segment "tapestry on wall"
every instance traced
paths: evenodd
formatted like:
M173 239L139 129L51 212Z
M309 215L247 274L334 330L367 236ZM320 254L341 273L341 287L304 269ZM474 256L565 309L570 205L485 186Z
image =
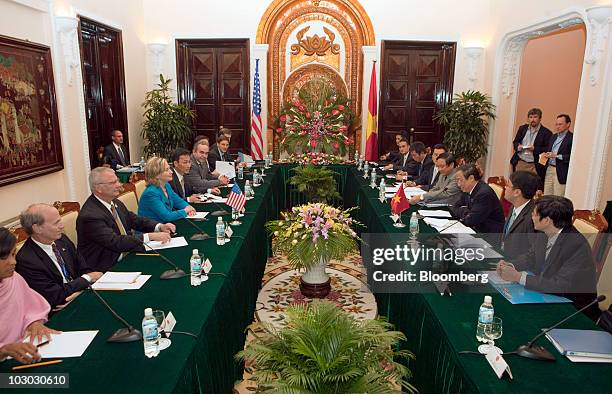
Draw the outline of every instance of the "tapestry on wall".
M20 181L63 169L63 162L56 104L51 56L49 47L0 35L0 186Z

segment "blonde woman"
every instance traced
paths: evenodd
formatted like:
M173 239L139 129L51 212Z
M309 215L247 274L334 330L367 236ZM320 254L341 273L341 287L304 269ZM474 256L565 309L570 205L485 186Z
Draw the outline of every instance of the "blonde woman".
M145 168L145 177L147 185L140 198L139 203L138 215L146 217L163 223L169 222L195 214L195 209L173 191L169 182L172 181L172 172L168 163L164 158L154 157L147 161Z

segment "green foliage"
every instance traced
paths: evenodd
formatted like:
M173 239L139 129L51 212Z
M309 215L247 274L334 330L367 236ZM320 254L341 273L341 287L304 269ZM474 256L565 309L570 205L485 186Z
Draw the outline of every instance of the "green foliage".
M487 153L488 126L490 120L495 118L494 112L495 107L487 96L481 92L468 90L469 91L456 95L454 101L438 112L433 118L446 128L444 142L453 153L459 158L463 157L467 163L474 163Z
M247 359L252 361L254 370L253 379L258 383L258 392L277 393L316 393L321 394L344 393L378 393L385 394L394 392L391 381L411 393L417 390L404 380L410 376L410 371L404 366L393 360L400 358L415 358L411 352L404 350L395 350L400 342L406 339L402 332L392 331L393 326L382 320L357 321L352 315L344 311L332 302L325 300L315 300L309 305L296 305L288 308L286 325L279 328L267 323L254 323L255 328L263 328L264 336L257 336L245 349L236 355L236 359Z
M289 183L296 187L297 191L305 194L308 202L321 202L325 203L330 201L335 198L341 198L337 190L337 184L334 176L334 172L324 167L316 167L311 165L297 167L293 170L295 174L289 179Z
M191 121L195 116L194 112L184 105L174 103L169 95L171 79L166 79L160 73L160 82L157 88L147 92L145 98L143 105L145 109L143 114L144 118L141 135L147 142L144 148L144 152L146 156L150 156L155 155L167 158L172 150L177 148L186 146L192 136Z

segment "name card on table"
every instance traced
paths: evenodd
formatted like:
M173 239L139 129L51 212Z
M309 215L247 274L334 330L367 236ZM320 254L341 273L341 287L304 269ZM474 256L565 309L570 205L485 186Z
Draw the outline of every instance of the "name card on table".
M511 380L513 377L510 368L507 363L499 352L495 350L493 350L485 355L485 356L490 365L496 374L500 380L506 371Z

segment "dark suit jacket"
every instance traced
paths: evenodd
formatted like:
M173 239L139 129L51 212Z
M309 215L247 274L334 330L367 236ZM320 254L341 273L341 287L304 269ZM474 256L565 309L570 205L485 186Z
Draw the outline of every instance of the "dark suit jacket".
M407 172L408 176L414 177L418 174L419 164L421 163L416 162L411 156L409 152L405 161L404 160L404 156L400 153L393 162L393 171L403 171Z
M535 204L531 199L521 211L518 216L513 222L511 227L506 231L507 224L512 214L513 210L510 211L508 218L504 225L504 234L502 235L503 247L503 251L506 258L511 259L527 252L533 243L535 230L531 216Z
M573 300L577 307L582 307L595 298L596 288L596 279L595 268L592 258L592 252L587 240L573 225L562 230L550 251L547 260L545 256L547 237L543 234L537 236L533 247L526 253L511 260L518 271L531 271L534 275L527 276L525 288L547 293L554 293L562 295ZM587 314L592 317L596 310L587 310Z
M536 136L534 143L534 151L533 151L536 170L541 179L544 179L546 168L538 163L540 153L547 151L552 134L550 130L541 124L540 128ZM511 164L513 168L513 171L516 171L516 165L519 160L518 151L518 145L521 144L529 126L528 124L520 126L513 141L513 145L515 152L511 159Z
M74 245L64 234L55 243L70 275L74 279L64 284L62 275L46 252L30 238L27 239L17 255L17 260L16 271L22 275L30 287L42 295L54 309L58 305L64 304L67 297L74 293L85 289L89 287L89 283L86 279L79 276L80 274L90 272L90 270L82 271L81 266L85 264L83 258L78 254Z
M556 158L556 171L558 182L561 184L566 184L572 146L573 140L573 133L568 130L568 132L561 144L558 150L557 154L562 155L562 159ZM557 136L555 133L550 139L549 144L546 151L552 151L552 147ZM547 163L545 169L550 165L550 158Z
M471 194L463 193L461 198L451 209L452 213L465 225L471 227L478 233L500 234L503 230L505 220L501 204L496 194L490 186L481 180L478 181Z
M183 200L187 201L187 198L193 194L194 194L192 186L188 179L184 174L183 180L185 191L183 194L183 189L180 184L178 176L175 169L172 167L172 172L173 178L169 183L174 192L182 198Z
M154 231L157 222L137 215L128 210L122 202L116 199L114 201L119 216L128 235L122 235L111 213L94 195L90 196L83 205L77 218L76 225L78 240L78 250L85 259L85 265L82 270L106 272L116 263L122 252L144 251L141 235L129 235L134 230L146 233Z
M420 176L414 179L415 185L421 185L421 188L426 191L430 190L435 184L440 177L440 173L438 172L435 178L433 174L435 166L436 165L432 165L422 172Z
M395 150L396 151L391 151L389 152L386 160L389 162L394 162L400 155L399 151Z
M124 166L130 165L129 151L125 148L124 144L120 146L125 157L125 160L121 160L120 155L115 147L112 143L104 147L104 155L110 163L112 168L116 169L117 164Z
M417 162L416 172L417 171L415 175L417 178L422 176L426 174L427 172L431 172L433 168L434 164L432 159L430 155L427 155L421 164Z
M193 155L190 156L191 162L191 168L189 173L185 174L186 186L188 183L192 193L206 193L208 189L219 186L221 183L215 176L211 175L211 171L209 169L207 161L205 161L201 164L197 161Z
M215 171L216 167L216 162L220 160L223 161L232 161L235 159L234 155L230 154L229 150L225 153L221 153L216 143L209 147L210 149L208 159L209 166L210 172Z

